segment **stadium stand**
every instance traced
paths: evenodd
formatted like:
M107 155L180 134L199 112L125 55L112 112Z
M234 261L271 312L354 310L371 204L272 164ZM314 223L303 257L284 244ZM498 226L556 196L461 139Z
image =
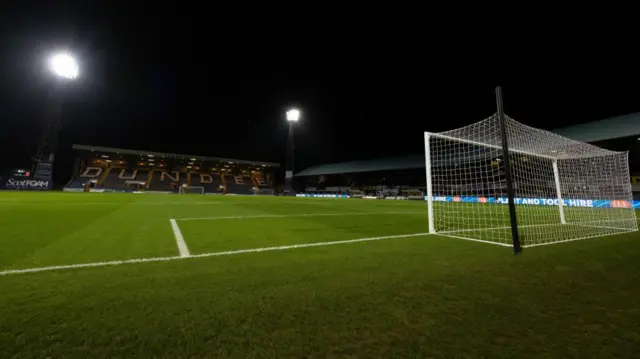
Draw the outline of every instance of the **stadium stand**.
M103 174L105 170L104 168L96 166L83 166L80 170L76 171L76 175L69 181L65 187L77 191L83 191L93 186L94 187L96 186L100 178Z
M101 188L119 190L126 190L131 189L134 184L144 186L148 180L149 172L147 169L139 169L117 168L109 168L105 177L99 181L97 187Z
M243 175L238 175L224 174L223 177L223 181L226 189L225 193L230 194L255 194L254 186L253 182L249 176Z
M73 177L67 184L64 188L75 189L82 189L85 187L85 183L87 179L77 176L78 177Z
M172 193L177 193L182 185L204 188L204 193L217 194L273 194L273 187L269 180L271 174L279 165L275 163L235 160L219 158L121 149L79 145L73 145L73 149L78 153L74 175L65 187L65 191L142 191ZM238 176L226 175L226 181L220 176L222 171L246 174Z
M257 192L261 194L274 194L274 190L272 185L262 172L256 170L251 172L251 178L255 187Z
M217 193L221 194L224 193L224 187L222 181L221 175L218 173L199 173L193 172L189 174L190 178L190 186L194 186L203 187L205 193Z
M187 172L171 171L163 171L153 170L150 179L147 183L146 189L153 191L169 191L177 193L180 185L187 184Z

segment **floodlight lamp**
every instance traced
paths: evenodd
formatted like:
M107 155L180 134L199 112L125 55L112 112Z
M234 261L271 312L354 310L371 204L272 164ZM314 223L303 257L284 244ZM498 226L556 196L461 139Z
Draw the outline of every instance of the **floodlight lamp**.
M297 122L299 119L300 115L300 111L296 109L292 109L286 112L286 117L288 122Z
M53 73L59 77L65 79L69 80L73 80L77 78L79 70L78 65L76 61L70 54L66 53L59 53L52 56L49 61L50 68Z

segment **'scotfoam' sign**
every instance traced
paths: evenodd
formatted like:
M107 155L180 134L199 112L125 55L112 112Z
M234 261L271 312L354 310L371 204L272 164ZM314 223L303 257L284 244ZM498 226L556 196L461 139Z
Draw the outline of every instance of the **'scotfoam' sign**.
M10 178L1 186L5 189L14 189L39 190L43 190L50 189L50 182L48 181L28 180L30 179L21 180L17 180Z

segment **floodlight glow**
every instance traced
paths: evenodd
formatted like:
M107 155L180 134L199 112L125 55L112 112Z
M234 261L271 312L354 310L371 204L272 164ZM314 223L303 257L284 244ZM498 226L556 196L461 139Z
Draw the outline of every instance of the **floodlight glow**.
M49 64L51 69L57 76L65 79L72 80L78 77L78 71L79 73L78 65L76 61L70 54L66 53L60 53L51 57Z
M297 122L299 119L300 115L300 111L296 109L292 109L286 112L286 117L288 122Z

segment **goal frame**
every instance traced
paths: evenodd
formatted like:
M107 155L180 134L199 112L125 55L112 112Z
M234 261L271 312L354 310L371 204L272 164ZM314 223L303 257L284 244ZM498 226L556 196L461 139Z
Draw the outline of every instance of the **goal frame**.
M427 194L426 192L429 221L429 233L436 233L433 214L433 192L431 160L431 154L430 141L432 137L484 147L502 150L502 147L477 141L468 140L426 131L424 132L425 150L426 184ZM559 173L557 162L558 158L516 149L509 149L507 152L523 154L530 156L548 159L552 160L556 197L559 201L559 216L562 224L566 224Z
M496 87L497 113L485 120L456 129L438 133L424 131L425 150L426 194L429 233L512 247L515 254L521 253L521 248L638 231L638 221L634 212L632 218L625 218L628 214L617 217L621 221L633 221L627 225L615 227L598 222L597 227L587 222L575 222L573 209L568 211L572 221L567 220L565 206L576 206L571 197L577 195L570 190L565 188L569 203L563 198L563 185L567 186L567 176L571 176L571 169L567 170L567 161L583 161L589 158L586 170L593 167L599 159L613 157L604 164L611 163L622 165L613 177L606 177L608 185L623 189L614 197L594 200L600 203L595 208L630 208L633 212L633 202L631 198L630 178L625 179L628 175L628 153L611 151L521 124L509 118L507 133L507 119L503 111L501 87ZM441 198L447 191L437 194L438 198L434 197L434 189L433 166L447 166L440 161L440 147L432 148L434 139L488 150L499 151L502 159L507 198L496 202L481 195L475 199L480 203L500 203L508 205L508 218L510 226L479 229L470 229L454 226L455 230L449 230L446 225L443 231L437 231L434 207L435 200L449 202L448 198ZM523 227L545 227L551 223L527 224L530 219L529 212L516 212L516 204L523 205L538 204L539 199L557 207L548 212L552 219L556 210L557 216L553 223L568 229L574 235L555 237L545 240L544 228L541 233L543 237L537 237L540 242L528 243L530 234L526 234L527 241L521 244L518 227L518 216L524 215ZM516 199L514 173L522 175L521 165L518 160L512 166L509 159L515 154L523 155L527 158L537 158L540 163L546 163L548 198L526 198L532 194L521 193ZM456 233L489 230L505 230L510 228L511 245L503 239L499 240ZM536 140L543 136L552 140L558 150L523 145L517 136L527 134ZM572 231L567 225L614 230L618 233L607 233L585 236ZM492 137L471 137L461 132L474 126L488 126ZM454 193L453 202L459 202L463 199ZM509 143L514 137L516 141L515 148L510 148ZM432 152L438 158L436 164L432 163ZM445 151L447 155L458 152L454 150ZM442 177L437 173L444 169L437 168L435 176ZM435 186L440 186L441 179L437 179ZM473 197L468 202L476 203ZM587 197L585 203L593 201ZM607 189L599 188L606 193ZM628 189L624 189L628 183Z
M447 236L506 246L516 246L478 239L470 238L462 236L456 236L457 231L450 231L438 232L435 225L434 206L434 185L432 173L433 172L432 153L433 151L431 143L433 139L440 139L448 141L462 143L490 149L502 150L502 147L494 144L449 136L444 134L424 131L425 151L426 199L427 204L428 224L428 232L434 234L439 234ZM553 196L559 202L555 205L557 212L559 225L565 225L572 224L567 221L565 210L565 200L562 193L561 178L561 174L558 163L562 160L572 160L560 154L556 157L522 150L509 148L507 152L503 152L503 157L507 158L511 154L520 154L550 160L551 168L553 174L554 192ZM552 244L602 236L610 234L603 234L594 236L574 238L544 244ZM625 231L621 231L614 234L630 233L638 230L637 219L636 221L636 228ZM537 246L541 244L522 244L523 249L524 248ZM513 204L515 208L516 200L509 198L509 205ZM510 219L515 219L510 216Z
M205 193L205 188L202 186L180 186L179 189L178 194L199 194L204 195ZM202 192L200 193L186 192L182 190L186 188L191 189L201 189Z

